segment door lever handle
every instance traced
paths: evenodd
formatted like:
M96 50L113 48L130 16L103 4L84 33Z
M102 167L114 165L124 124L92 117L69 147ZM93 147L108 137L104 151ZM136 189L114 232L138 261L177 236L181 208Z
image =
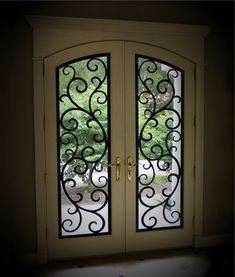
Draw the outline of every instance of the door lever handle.
M120 177L120 170L121 164L121 160L119 156L117 156L116 159L116 180L119 181Z
M131 181L132 177L132 171L133 161L130 155L127 160L127 172L128 170L127 175L128 181Z
M121 164L121 160L120 156L117 156L116 159L116 163L112 164L114 163L107 165L110 166L116 166L116 179L118 182L120 178L120 174L121 168L120 170Z

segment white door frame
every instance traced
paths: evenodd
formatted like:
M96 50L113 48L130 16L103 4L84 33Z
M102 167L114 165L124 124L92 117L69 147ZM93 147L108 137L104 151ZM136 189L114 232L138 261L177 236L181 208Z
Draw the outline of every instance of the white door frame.
M35 144L35 175L36 197L37 239L37 263L46 263L48 260L47 255L46 192L47 176L45 168L45 133L44 129L45 123L44 108L45 110L44 95L44 59L55 53L74 46L99 41L108 41L112 40L131 41L152 45L163 48L192 62L195 66L195 162L194 173L195 179L194 240L198 237L202 236L203 208L203 157L204 151L203 147L204 143L204 86L204 38L212 28L206 26L202 26L175 24L112 20L72 18L34 16L28 16L28 20L33 29L33 38L34 42L33 57L34 83L34 122Z

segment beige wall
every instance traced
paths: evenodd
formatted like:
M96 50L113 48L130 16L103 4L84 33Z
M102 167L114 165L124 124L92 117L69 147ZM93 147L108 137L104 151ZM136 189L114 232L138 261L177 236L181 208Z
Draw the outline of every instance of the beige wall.
M11 243L11 253L31 253L36 251L36 234L34 168L33 98L32 48L33 44L31 29L24 20L24 15L29 14L122 19L177 23L209 25L213 26L213 30L205 40L205 60L207 64L205 75L205 152L204 161L205 165L204 190L204 208L203 229L205 235L227 234L233 232L233 198L234 194L233 163L234 143L233 130L234 125L233 106L233 11L232 2L216 2L210 3L196 2L192 3L188 2L151 2L147 4L142 2L117 3L65 2L52 3L40 2L35 3L23 2L21 3L1 3L1 60L1 90L2 107L1 111L3 120L2 131L4 160L1 190L2 207L1 212L2 240L7 251Z

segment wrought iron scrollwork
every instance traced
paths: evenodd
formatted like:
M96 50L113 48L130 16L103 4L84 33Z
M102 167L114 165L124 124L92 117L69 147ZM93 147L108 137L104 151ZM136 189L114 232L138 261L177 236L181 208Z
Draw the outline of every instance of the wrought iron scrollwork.
M178 227L182 226L182 216L181 197L182 187L181 146L183 130L182 113L182 91L183 71L180 69L161 61L145 56L136 55L136 76L137 80L136 84L137 126L137 160L138 164L137 171L137 231L174 227Z
M101 55L91 56L64 64L57 67L57 89L58 101L57 108L58 130L58 161L60 197L60 237L72 236L102 234L110 232L110 224L109 220L110 212L110 171L108 167L110 160L109 138L110 140L109 113L109 54L103 54Z

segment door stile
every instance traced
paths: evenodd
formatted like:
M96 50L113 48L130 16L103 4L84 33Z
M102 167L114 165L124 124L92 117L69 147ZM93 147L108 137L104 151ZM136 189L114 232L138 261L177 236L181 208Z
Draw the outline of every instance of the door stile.
M131 238L136 231L136 168L136 117L135 94L135 63L134 63L131 43L125 42L125 62L124 69L126 73L124 81L125 85L125 101L126 117L125 140L126 154L125 158L126 164L126 184L125 188L126 192L126 252L130 252L130 246ZM131 171L131 179L127 177L129 168ZM128 158L130 163L128 166Z

